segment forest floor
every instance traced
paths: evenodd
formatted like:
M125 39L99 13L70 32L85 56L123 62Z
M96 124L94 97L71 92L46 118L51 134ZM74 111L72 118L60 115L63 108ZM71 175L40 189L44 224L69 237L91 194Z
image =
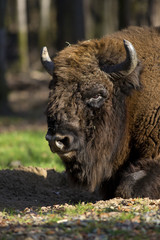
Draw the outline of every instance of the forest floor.
M35 167L24 167L22 166L12 170L6 169L0 171L0 239L14 239L19 240L24 239L28 240L57 239L86 239L90 240L95 239L136 239L160 239L160 200L138 199L128 199L116 198L103 202L97 192L91 193L81 189L73 187L68 181L65 172L59 173L52 169L47 169ZM20 121L11 122L5 120L0 127L0 131L9 131L25 129L29 129L46 128L46 121L44 113L47 104L48 90L47 84L42 81L37 82L33 80L33 84L26 89L26 85L20 89L12 91L9 96L9 102L14 114L12 117L20 118Z
M102 201L96 192L92 194L80 189L73 187L69 184L65 173L59 173L51 169L47 169L32 167L20 167L13 170L0 170L0 239L14 239L19 240L24 239L28 240L55 239L137 239L160 239L160 200L138 199L128 199L116 198L106 201Z

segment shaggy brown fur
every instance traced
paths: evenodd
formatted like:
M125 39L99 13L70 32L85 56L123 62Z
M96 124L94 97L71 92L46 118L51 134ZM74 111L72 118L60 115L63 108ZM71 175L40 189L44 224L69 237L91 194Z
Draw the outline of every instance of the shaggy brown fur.
M58 153L66 165L66 169L73 182L86 187L93 191L96 187L100 188L105 198L110 198L115 196L124 197L143 197L160 198L160 165L158 160L160 151L160 28L151 28L129 27L131 28L107 36L99 40L91 40L80 42L76 45L70 45L57 54L54 60L54 70L53 79L50 84L50 90L49 101L47 110L48 124L51 135L60 134L65 136L69 134L70 138L74 138L71 149L68 146L68 151L62 152L56 149L52 140L49 143L52 151ZM136 50L139 61L134 71L126 77L117 73L107 73L106 69L108 65L113 65L122 62L125 58L126 53L123 43L123 39L130 41Z

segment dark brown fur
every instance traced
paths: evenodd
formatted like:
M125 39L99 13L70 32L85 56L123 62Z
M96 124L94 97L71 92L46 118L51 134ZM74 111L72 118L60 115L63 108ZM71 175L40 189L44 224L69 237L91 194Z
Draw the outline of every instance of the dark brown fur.
M77 138L77 149L67 154L59 154L66 165L66 169L73 182L86 187L93 191L96 187L100 188L105 198L110 198L115 196L126 197L143 197L160 198L160 166L158 161L160 150L160 44L160 28L146 28L132 27L105 37L99 40L92 40L80 42L76 45L68 46L57 55L54 60L55 70L54 69L53 79L50 84L50 90L49 101L47 110L48 124L49 128L55 129L60 132L69 131L73 133ZM123 39L130 41L136 50L139 62L136 68L129 76L125 77L116 73L109 74L104 71L105 66L112 65L122 62L125 57L125 51L123 43ZM98 92L105 89L107 94L101 107L92 107L87 104L88 99L93 96ZM50 149L54 151L51 142Z

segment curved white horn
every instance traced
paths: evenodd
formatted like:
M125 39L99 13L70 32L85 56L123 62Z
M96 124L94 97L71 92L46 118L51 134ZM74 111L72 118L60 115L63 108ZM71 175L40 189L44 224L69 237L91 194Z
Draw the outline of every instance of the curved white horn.
M44 46L41 51L41 61L44 67L51 76L53 76L54 66L54 64L50 57L48 53L47 47L45 46Z
M126 51L126 59L122 62L121 63L109 66L107 65L104 66L103 69L105 72L110 73L114 72L116 73L118 72L124 75L125 76L129 75L132 71L133 72L136 67L138 63L138 60L136 51L133 46L129 41L125 40L123 40L125 49Z

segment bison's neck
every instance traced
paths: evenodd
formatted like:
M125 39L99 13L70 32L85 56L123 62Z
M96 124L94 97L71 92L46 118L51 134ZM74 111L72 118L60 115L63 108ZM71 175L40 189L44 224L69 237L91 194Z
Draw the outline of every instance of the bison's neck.
M118 148L117 146L117 151L115 155L114 155L112 160L113 162L113 169L112 174L114 175L116 173L120 166L123 166L125 164L129 157L131 149L130 148L130 135L128 131L128 128L126 128L123 136L120 142Z
M115 141L117 141L115 149L112 155L112 157L111 161L113 165L112 168L112 175L116 174L116 173L120 166L122 166L125 164L129 157L131 149L130 142L131 144L130 129L130 120L128 108L128 98L124 101L123 108L122 106L123 110L121 111L121 115L119 118L119 112L117 118L117 119L120 118L119 122L119 126L117 126L117 131L119 131L119 132L115 138ZM119 107L120 109L120 106Z

